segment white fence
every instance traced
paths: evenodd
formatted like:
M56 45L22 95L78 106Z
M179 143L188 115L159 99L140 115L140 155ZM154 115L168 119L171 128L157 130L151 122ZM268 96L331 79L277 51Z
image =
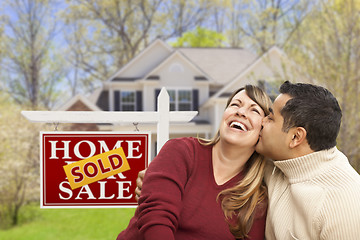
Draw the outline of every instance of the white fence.
M182 122L189 122L197 115L198 111L169 111L169 96L165 88L162 88L160 93L158 96L158 111L136 112L124 112L94 111L22 111L22 115L32 122L55 123L115 123L157 123L157 152L159 152L161 148L169 138L169 124L175 122L179 123Z

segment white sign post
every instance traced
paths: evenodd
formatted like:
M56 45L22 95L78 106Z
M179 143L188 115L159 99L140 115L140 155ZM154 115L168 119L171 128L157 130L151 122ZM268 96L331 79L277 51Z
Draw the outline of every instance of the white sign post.
M22 111L22 115L32 122L55 123L135 123L157 123L157 154L162 147L169 138L169 126L170 122L189 122L197 115L198 111L169 111L169 96L165 88L163 87L158 97L158 111L138 112L131 112L85 111Z

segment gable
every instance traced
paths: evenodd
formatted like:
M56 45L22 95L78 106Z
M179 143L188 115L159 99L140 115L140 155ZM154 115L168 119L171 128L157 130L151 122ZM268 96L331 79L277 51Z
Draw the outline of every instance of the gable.
M209 107L215 100L219 98L228 97L231 93L237 89L249 84L255 85L264 84L263 81L268 82L280 81L285 80L286 74L285 74L287 67L290 67L288 63L289 61L281 50L276 47L273 47L267 52L258 58L246 68L241 72L231 81L227 84L221 89L204 104L204 107Z
M158 39L156 40L134 58L127 64L122 68L113 76L110 79L110 81L134 80L137 79L142 78L150 71L158 65L168 57L171 53L174 50L162 41Z
M286 59L286 56L276 47L272 47L274 48L269 49L269 51L263 55L256 61L252 65L249 69L251 75L253 79L258 80L262 79L264 80L271 81L275 79L284 79L285 77L286 67L290 67L290 65L286 63L290 62Z
M208 78L207 74L200 69L179 52L177 51L170 56L162 63L150 72L147 74L150 76L159 76L159 85L168 87L175 86L187 86L191 87L195 81L207 81L209 77Z
M61 111L101 111L101 109L93 103L91 102L85 97L81 95L77 95L73 97L68 101L57 109L54 110Z
M90 109L87 105L82 102L82 101L79 100L75 102L68 110L69 111L92 111L92 109Z

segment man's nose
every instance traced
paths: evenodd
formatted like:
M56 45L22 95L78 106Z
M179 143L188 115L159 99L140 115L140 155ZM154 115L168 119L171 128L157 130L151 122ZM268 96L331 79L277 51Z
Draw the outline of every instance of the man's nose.
M262 128L260 129L263 129L263 127L266 121L267 121L267 117L264 117L262 120L262 124L261 122Z

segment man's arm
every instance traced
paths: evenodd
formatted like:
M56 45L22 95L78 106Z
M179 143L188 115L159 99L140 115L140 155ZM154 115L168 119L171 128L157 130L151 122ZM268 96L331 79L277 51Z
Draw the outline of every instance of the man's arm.
M345 188L340 191L333 192L326 196L326 200L324 205L320 211L320 215L316 218L321 220L321 224L319 224L321 231L320 235L321 239L333 240L340 239L358 239L360 235L360 205L359 201L360 191L359 184L356 190L354 186L350 189L350 185L348 189ZM335 188L339 186L334 186ZM351 185L351 183L347 184Z
M138 173L138 178L136 180L137 188L136 186L135 193L135 199L137 202L141 194L141 192L143 181L145 175L146 169L143 170Z

